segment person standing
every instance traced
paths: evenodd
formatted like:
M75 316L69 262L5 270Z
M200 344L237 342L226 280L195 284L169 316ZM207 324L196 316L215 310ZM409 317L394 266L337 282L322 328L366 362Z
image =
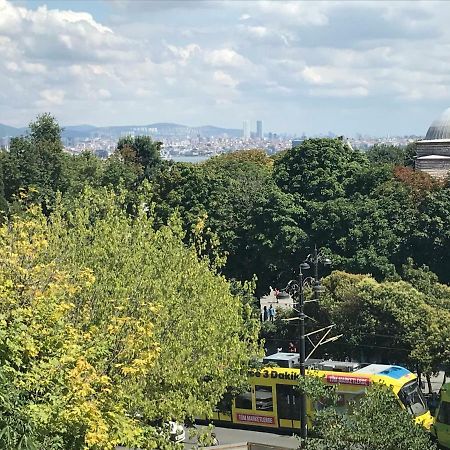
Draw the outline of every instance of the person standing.
M268 313L267 306L264 306L263 309L263 313L262 318L263 322L267 321L268 319Z
M268 311L269 316L269 320L273 322L274 321L275 313L275 309L274 309L272 304L271 304Z

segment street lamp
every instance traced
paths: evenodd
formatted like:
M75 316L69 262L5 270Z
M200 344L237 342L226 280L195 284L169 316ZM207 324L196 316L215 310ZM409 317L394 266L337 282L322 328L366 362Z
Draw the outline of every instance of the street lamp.
M305 303L304 292L305 285L311 285L314 295L314 301L318 301L324 289L320 282L318 274L318 268L319 262L325 265L331 265L331 260L325 257L322 253L317 251L317 247L315 245L313 254L307 256L306 260L299 265L299 277L298 281L294 280L290 281L284 290L293 292L294 297L296 293L296 302L299 324L299 357L300 377L304 378L306 374L306 369L305 364L306 360L305 331L305 318L304 307ZM302 440L306 440L307 436L306 405L306 393L301 389L300 396L300 436ZM304 278L303 270L308 270L311 266L307 263L312 263L314 267L314 277L308 277Z
M305 305L304 296L304 282L302 269L307 271L310 267L308 263L305 262L300 264L299 269L298 308L300 346L299 351L299 357L300 376L304 378L305 376L305 358L306 354L305 339L305 324L304 303ZM306 394L302 388L300 395L300 435L302 440L306 439L307 435L306 414ZM316 285L316 281L315 279L314 288Z

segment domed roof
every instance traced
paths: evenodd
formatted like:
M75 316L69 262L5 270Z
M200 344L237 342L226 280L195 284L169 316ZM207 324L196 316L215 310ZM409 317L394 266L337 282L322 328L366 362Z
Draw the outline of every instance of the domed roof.
M427 132L425 139L427 140L450 139L450 108L447 108L439 118L432 122Z

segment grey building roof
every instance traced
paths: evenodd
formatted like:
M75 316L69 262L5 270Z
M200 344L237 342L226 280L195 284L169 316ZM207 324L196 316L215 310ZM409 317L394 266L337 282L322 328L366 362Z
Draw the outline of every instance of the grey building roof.
M425 140L450 139L450 108L445 110L443 114L431 124L429 128L425 137Z

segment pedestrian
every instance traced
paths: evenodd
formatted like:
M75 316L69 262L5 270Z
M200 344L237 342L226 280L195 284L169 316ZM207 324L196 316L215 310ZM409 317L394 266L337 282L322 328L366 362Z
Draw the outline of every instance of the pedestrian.
M271 304L268 311L269 316L269 320L273 322L274 321L275 313L275 309L274 309L272 304Z
M263 320L264 322L268 320L268 315L269 313L267 309L267 308L266 304L263 308Z
M296 353L297 351L296 347L295 346L292 342L290 342L288 348L288 352L291 353Z

